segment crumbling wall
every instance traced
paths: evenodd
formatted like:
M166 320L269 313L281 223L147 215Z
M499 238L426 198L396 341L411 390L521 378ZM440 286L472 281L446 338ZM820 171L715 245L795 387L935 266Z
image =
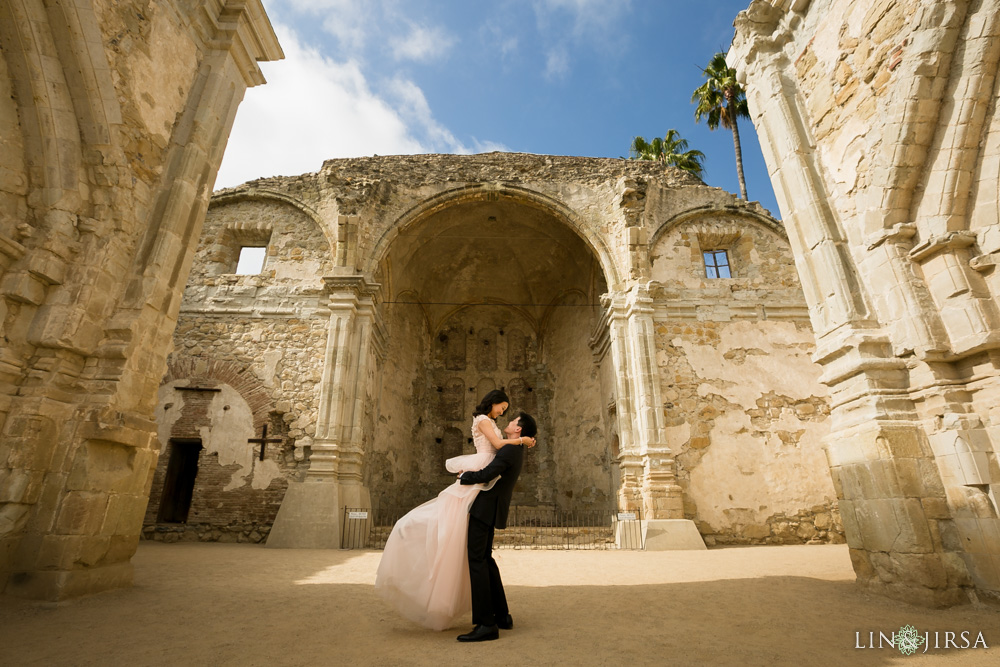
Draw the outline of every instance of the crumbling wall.
M379 382L378 408L379 414L370 447L366 452L364 482L372 492L372 501L375 506L385 508L410 508L433 497L433 486L443 486L439 473L435 478L436 484L425 486L419 483L421 459L431 456L440 468L440 459L434 456L434 449L425 439L430 436L422 427L427 416L421 408L429 399L428 386L419 373L427 356L427 323L418 305L386 306L385 324L387 333L386 359Z
M673 443L684 487L692 517L703 503L702 528L710 538L725 541L754 539L740 533L751 525L781 524L766 539L793 541L806 522L816 530L805 539L837 539L824 463L815 458L826 412L824 395L809 360L807 315L789 250L779 225L756 205L736 203L730 194L696 183L662 167L610 160L500 154L460 158L445 156L387 157L329 161L319 175L264 180L219 195L220 211L232 210L229 225L250 229L265 217L263 196L286 197L302 211L315 211L337 244L335 272L373 265L386 341L385 362L375 372L371 405L364 408L373 425L364 452L364 479L377 505L406 509L431 498L454 479L442 467L447 457L471 452L471 409L487 390L503 386L511 396L511 416L522 408L537 416L541 436L539 446L529 452L514 503L561 508L610 507L620 503L622 442L618 432L618 374L634 370L614 368L601 294L623 289L608 268L649 281L657 325L693 322L719 323L715 336L730 336L722 326L735 320L757 323L746 337L757 341L750 357L764 350L779 363L810 366L810 375L788 400L816 405L803 430L778 407L754 439L771 443L780 431L795 452L761 462L761 474L783 479L809 467L803 483L748 519L734 520L755 491L733 508L712 482L691 478L705 452L683 440ZM694 412L713 403L751 419L776 377L758 377L760 391L751 398L699 395L693 383ZM701 251L726 246L738 278L713 284L705 282ZM683 327L670 337L658 334L658 349L680 353L683 361L714 353L694 346L706 343ZM468 194L460 185L493 175L517 186L507 197ZM802 334L792 342L774 343L770 337L789 335L779 321ZM711 369L699 358L703 373L717 372L724 388L731 368ZM736 345L724 362L733 368L745 363ZM217 263L228 257L215 243ZM733 435L716 431L717 441ZM285 215L301 215L285 205ZM443 204L443 192L455 199Z
M727 60L746 84L748 104L798 265L832 405L828 457L857 580L866 589L921 604L943 606L1000 597L1000 544L998 439L1000 386L996 361L1000 345L1000 244L997 77L1000 68L1000 1L940 2L909 0L798 2L755 0L735 19L736 33Z
M158 411L160 453L167 454L170 438L200 438L203 446L187 527L157 524L158 491L170 457L161 455L154 479L143 534L152 539L182 539L260 541L266 538L288 482L305 476L309 446L315 436L327 335L327 311L322 307L323 273L331 271L332 249L322 228L304 211L277 199L215 201L206 217L205 230L197 249L169 361L171 373L162 387ZM183 405L189 392L175 388L207 382L229 392L229 386L258 385L252 412L236 410L240 398L215 394L206 410L183 412L172 423L166 405ZM240 246L267 246L267 259L260 274L237 276L234 272ZM249 444L248 438L260 438L263 424L269 424L268 438L280 437L284 442L267 444L264 461L259 460L260 445Z
M542 385L538 362L538 343L533 324L512 309L503 307L471 307L459 310L442 324L425 347L425 354L417 380L423 387L421 394L426 400L416 405L417 425L415 430L416 444L422 451L417 468L421 498L430 498L455 479L444 468L444 461L451 456L475 453L471 429L473 409L489 390L503 388L511 399L507 413L496 421L501 429L522 410L538 416L539 428L547 428L551 418L540 406L538 389ZM526 453L525 463L512 503L534 505L552 502L552 472L550 449L538 448Z
M212 377L193 377L172 380L160 387L160 410L163 415L158 422L158 438L161 445L160 457L152 481L149 505L144 522L143 538L163 541L190 540L212 541L259 542L266 538L287 486L286 477L294 475L297 467L290 449L278 443L267 443L262 461L260 455L261 445L248 442L249 438L260 437L260 431L254 432L254 413L248 400L235 388ZM164 487L164 479L170 459L170 449L179 440L198 441L201 446L188 517L186 523L159 523L158 518ZM286 434L278 414L268 415L269 438ZM230 367L214 375L237 382L235 371ZM216 391L184 391L176 388L192 386Z
M128 585L156 454L153 413L188 268L235 111L247 87L265 82L255 61L281 59L282 53L259 1L202 3L189 0L44 2L0 3L0 354L0 585L6 593L28 597L59 599Z
M658 281L656 329L657 356L670 445L677 453L678 480L685 492L685 516L695 521L707 544L790 543L813 541L843 541L835 494L829 475L822 440L829 430L827 390L819 381L820 368L810 360L815 344L788 244L778 227L720 212L688 219L662 232L652 250L652 277ZM725 250L730 260L731 278L707 278L703 251Z

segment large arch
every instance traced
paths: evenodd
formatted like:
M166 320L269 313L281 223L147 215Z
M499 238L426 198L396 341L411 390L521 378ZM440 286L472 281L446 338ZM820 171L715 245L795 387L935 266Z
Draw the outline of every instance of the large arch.
M365 275L373 275L376 268L383 260L393 242L400 233L444 208L465 202L486 201L495 201L505 197L545 211L571 228L584 241L599 260L609 286L614 288L619 285L623 272L614 260L614 256L604 238L594 233L583 223L579 214L562 202L548 195L528 188L508 184L483 183L463 186L439 193L410 208L385 230L376 242L363 267Z
M521 410L534 414L540 425L540 445L530 452L513 502L547 508L612 507L618 495L612 484L607 388L602 386L601 364L612 364L611 356L597 357L590 348L593 331L606 324L599 298L620 275L604 241L585 231L580 219L566 204L525 188L477 185L447 191L413 206L381 235L363 270L383 282L381 306L388 335L387 357L394 362L382 366L380 417L366 454L366 480L375 504L409 507L438 491L448 481L440 466L442 448L455 447L455 432L461 432L463 452L471 453L471 410L487 387L507 388L514 417Z

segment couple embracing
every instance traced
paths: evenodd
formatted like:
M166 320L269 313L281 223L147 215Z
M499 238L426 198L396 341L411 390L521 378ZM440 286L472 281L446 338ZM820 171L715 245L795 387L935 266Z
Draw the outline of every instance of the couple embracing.
M513 490L522 467L525 446L534 447L537 428L533 417L523 412L509 422L502 432L495 422L509 407L509 399L501 389L486 394L473 413L472 433L477 453L446 460L447 471L458 474L458 480L433 499L410 511L395 524L387 541L376 578L375 591L408 619L435 630L447 629L460 616L471 610L474 630L458 637L459 641L473 642L498 639L500 630L513 627L497 564L492 556L494 530L505 528Z

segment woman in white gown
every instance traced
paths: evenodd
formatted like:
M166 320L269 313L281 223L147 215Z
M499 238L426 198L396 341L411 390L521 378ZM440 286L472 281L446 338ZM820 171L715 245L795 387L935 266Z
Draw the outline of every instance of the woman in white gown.
M471 611L471 592L467 550L468 512L479 491L491 488L495 479L485 485L463 485L457 481L445 489L435 498L413 509L396 522L387 541L377 573L375 588L377 593L391 604L406 618L434 630L443 630L451 626L455 620ZM481 469L492 461L501 446L535 443L532 438L505 439L494 421L508 408L509 401L503 390L493 390L486 395L474 411L472 434L477 453L450 458L446 462L447 471L454 473Z

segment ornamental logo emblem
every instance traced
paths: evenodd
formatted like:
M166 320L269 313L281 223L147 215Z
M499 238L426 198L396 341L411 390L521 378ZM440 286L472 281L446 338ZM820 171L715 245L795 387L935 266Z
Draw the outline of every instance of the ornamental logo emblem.
M911 625L906 625L901 628L895 638L896 646L901 653L905 655L912 655L927 639L918 633L915 627Z

